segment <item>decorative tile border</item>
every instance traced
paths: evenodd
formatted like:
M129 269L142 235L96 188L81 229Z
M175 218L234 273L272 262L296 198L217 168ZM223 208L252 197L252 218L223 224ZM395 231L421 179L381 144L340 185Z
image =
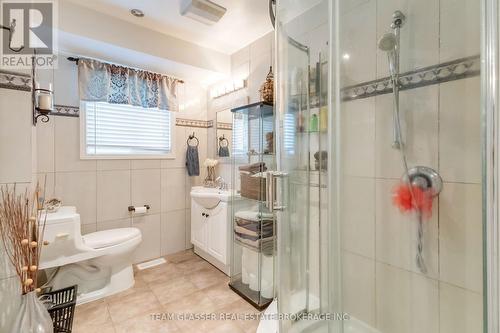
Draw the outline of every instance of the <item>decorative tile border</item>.
M31 92L31 77L29 74L25 74L6 71L1 70L0 73L0 88Z
M209 128L213 127L213 120L206 121L204 120L196 120L180 118L176 118L176 126L191 127L205 128Z
M51 114L51 115L58 116L79 117L79 107L71 106L59 105L55 105L55 109Z
M217 129L230 130L232 130L232 123L218 122L217 123Z
M423 68L418 70L407 72L400 75L400 90L404 90L413 89L425 86L476 76L480 74L480 56L474 56L463 58L440 64ZM343 101L349 101L358 99L367 98L388 93L392 93L392 84L389 77L358 84L341 89L341 97Z

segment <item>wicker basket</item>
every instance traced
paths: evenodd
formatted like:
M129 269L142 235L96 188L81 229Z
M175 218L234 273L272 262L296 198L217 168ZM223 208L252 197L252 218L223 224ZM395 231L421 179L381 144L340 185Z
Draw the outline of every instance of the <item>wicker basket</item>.
M240 173L241 185L241 189L240 193L242 197L244 197L255 200L266 201L266 178L260 177L254 177L250 174Z

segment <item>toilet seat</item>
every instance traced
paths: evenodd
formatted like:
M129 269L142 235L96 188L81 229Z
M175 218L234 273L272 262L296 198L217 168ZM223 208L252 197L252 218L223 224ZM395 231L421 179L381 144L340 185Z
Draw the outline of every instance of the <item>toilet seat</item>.
M141 233L139 229L135 228L119 228L117 229L113 229L101 231L96 232L87 234L82 236L84 244L94 249L100 249L118 245L138 237L141 237Z

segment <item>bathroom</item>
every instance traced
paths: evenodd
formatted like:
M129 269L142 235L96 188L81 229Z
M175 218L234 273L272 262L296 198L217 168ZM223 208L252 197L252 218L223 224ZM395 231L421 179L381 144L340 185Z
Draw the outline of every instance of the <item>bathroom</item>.
M498 146L499 8L499 0L173 0L169 1L65 0L17 1L2 0L0 86L0 333L37 332L247 332L500 333L499 217ZM33 214L12 204L29 200ZM61 290L69 290L64 304L54 296Z

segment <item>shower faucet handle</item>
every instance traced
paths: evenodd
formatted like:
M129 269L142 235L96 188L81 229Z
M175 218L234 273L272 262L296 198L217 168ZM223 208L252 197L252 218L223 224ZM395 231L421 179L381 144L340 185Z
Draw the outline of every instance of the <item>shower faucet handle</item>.
M405 23L406 17L401 11L397 10L393 13L392 19L393 17L392 25L391 23L391 28L396 29L394 28L399 28Z

